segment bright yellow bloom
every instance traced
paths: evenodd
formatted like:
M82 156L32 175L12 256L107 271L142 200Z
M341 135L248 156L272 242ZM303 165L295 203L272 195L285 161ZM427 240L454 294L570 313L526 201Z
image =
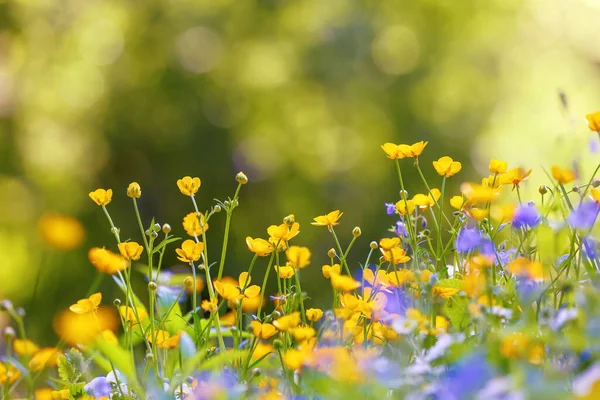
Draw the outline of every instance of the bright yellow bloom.
M13 349L16 354L21 355L30 356L35 353L39 351L39 347L33 342L29 340L15 338L13 341Z
M101 332L101 336L104 341L108 343L114 344L118 344L118 340L114 332L110 330L106 329Z
M390 250L386 250L380 249L384 257L385 261L392 262L396 265L397 264L409 262L411 258L407 256L405 250L401 248L397 247Z
M88 255L90 262L95 266L98 271L110 274L115 274L128 268L130 264L129 261L124 258L119 254L117 254L103 248L94 247L89 250Z
M148 314L144 308L140 307L135 307L135 313L131 306L119 306L119 312L124 321L130 326L134 325L141 321L144 321L148 316ZM137 317L135 316L137 312ZM139 321L138 319L139 316Z
M204 250L204 242L197 242L188 239L183 242L180 248L176 249L177 257L180 261L191 264L195 261L199 260Z
M39 371L46 367L52 367L58 365L58 363L60 352L57 348L52 347L48 347L40 350L33 356L29 363L29 367L31 371Z
M406 200L402 199L395 204L396 209L400 215L406 215L407 213L407 208L409 215L413 213L415 209L415 204L413 200Z
M285 279L291 278L293 277L295 273L295 269L293 267L289 266L274 266L274 269L277 271L280 278Z
M306 316L308 320L315 322L319 321L323 316L323 312L321 309L315 308L309 308L306 312Z
M513 217L516 207L512 202L507 204L499 205L491 205L490 213L493 218L501 223L510 221Z
M98 189L94 191L89 193L89 197L98 205L101 206L105 206L111 202L113 191L112 193L112 189L104 190L106 189Z
M267 323L262 324L258 321L251 321L250 324L252 328L254 336L258 338L266 340L278 333L277 330L273 324Z
M434 285L432 289L433 294L434 294L444 299L448 299L460 291L458 288L445 287L441 287L436 285Z
M590 195L591 197L595 202L600 204L600 190L598 189L592 188L590 191Z
M519 187L520 183L524 181L528 178L532 171L531 169L527 171L519 167L520 168L515 168L508 171L501 176L501 184L513 184L513 189Z
M386 153L386 156L390 159L401 159L405 157L405 156L400 150L399 146L395 144L391 143L386 143L382 145L381 146L382 150Z
M55 391L51 388L40 388L35 391L35 397L34 395L35 400L52 400L52 393Z
M375 274L371 269L367 268L363 270L363 279L374 287L380 286L382 285L387 286L390 284L388 276L384 270L380 270Z
M179 333L175 335L171 336L168 331L162 330L156 330L153 338L152 336L152 332L147 332L147 339L149 343L155 343L159 348L168 349L173 349L178 346L180 337Z
M232 301L237 301L243 297L236 281L234 279L226 277L220 280L215 280L213 283L215 289L219 295L225 299Z
M204 311L211 312L211 313L217 311L218 307L218 301L216 298L212 300L203 300L201 304L201 307Z
M196 177L193 178L189 176L185 176L177 181L177 185L182 194L189 196L194 196L200 187L201 183L200 178Z
M299 325L301 320L300 312L293 312L293 313L281 317L274 321L273 324L278 330L283 331L289 331Z
M267 232L270 237L269 241L275 245L279 242L281 246L285 246L287 242L299 234L299 230L300 224L296 222L292 223L294 224L289 225L285 223L278 225L272 225L268 227Z
M469 204L484 204L495 201L499 194L499 190L482 185L474 183L463 183L461 186L461 190L466 197Z
M265 356L270 353L274 353L275 351L274 347L272 345L263 343L259 341L256 345L254 352L252 354L252 358L253 360L257 360L263 358L263 356ZM277 380L274 380L276 385L277 384Z
M466 202L463 196L453 196L450 200L450 205L457 210L462 210Z
M140 198L141 196L141 189L140 185L136 182L131 182L128 187L127 190L127 196L131 198Z
M502 184L501 177L503 175L490 175L490 176L482 178L482 185L485 187L493 189L497 189L501 187L503 183Z
M89 298L85 299L78 300L76 304L70 306L69 309L77 314L83 314L96 312L101 302L102 298L102 293L94 293Z
M586 115L586 119L588 124L589 129L593 131L600 132L600 111L596 111L598 112L591 113Z
M204 214L199 212L191 212L184 217L182 225L188 235L194 237L200 237L204 229L204 234L209 228L209 224L206 222Z
M394 248L399 246L400 242L400 238L396 237L392 237L394 238L383 238L379 241L379 245L382 250L388 251Z
M309 265L310 263L311 252L307 247L303 246L290 246L286 251L286 256L288 260L290 266L297 268L303 268Z
M300 342L312 339L315 335L316 334L315 330L311 327L307 326L300 326L295 328L291 331L293 336L295 340Z
M551 172L554 179L558 181L561 184L566 184L575 180L576 176L574 172L569 169L560 167L555 165L554 164L551 168Z
M472 208L468 210L468 215L470 215L473 219L477 221L481 221L485 218L489 217L490 211L489 209L473 208Z
M292 370L296 370L302 367L304 360L308 357L307 352L295 349L289 349L284 355L283 359L285 364L288 368Z
M135 242L124 242L118 244L118 248L121 254L125 259L130 260L139 260L143 251L143 247Z
M433 274L433 272L429 270L422 270L420 274L420 281L424 283L429 283Z
M392 271L387 274L390 285L397 287L403 286L406 282L411 282L415 281L415 277L413 271L408 269L401 269L397 271Z
M48 213L41 216L38 221L37 225L38 231L42 239L51 246L60 250L71 250L80 246L85 238L85 231L83 225L77 220L71 217L57 214L52 214Z
M528 336L522 333L518 332L505 335L501 340L500 350L503 356L509 358L518 359L526 352L530 342Z
M325 215L316 217L311 224L317 226L326 226L329 228L339 224L338 221L344 213L336 210Z
M331 274L331 283L332 287L336 289L344 292L348 292L360 287L360 282L354 280L351 276L338 274Z
M447 156L443 156L436 161L433 161L433 166L438 174L441 176L450 177L454 175L459 172L462 168L462 163L455 161L451 158Z
M246 239L246 243L249 250L254 253L258 256L266 256L274 251L273 245L267 241L261 238L257 238L253 239L254 238L248 236Z
M53 321L53 326L58 336L70 345L87 344L93 341L102 334L104 330L116 331L120 323L120 320L112 307L104 306L100 305L95 313L77 314L68 309L58 314Z
M436 188L432 188L430 193L426 195L424 194L418 194L414 196L412 200L415 205L421 209L425 210L435 205L441 196L440 190Z
M60 390L52 391L51 395L51 399L54 400L67 400L71 398L70 391L69 389L64 389Z
M545 276L543 266L540 262L536 261L529 260L523 257L519 257L509 263L507 267L510 272L514 275L521 276L527 276L533 280L543 280Z
M404 156L409 157L418 157L423 151L426 146L427 146L428 142L420 141L409 146L409 145L402 144L398 146L399 150Z
M508 166L507 162L495 159L491 159L489 166L489 169L492 174L502 174L506 172Z
M332 274L339 274L341 270L341 268L340 264L328 265L327 264L322 266L322 273L324 277L328 279L330 278Z

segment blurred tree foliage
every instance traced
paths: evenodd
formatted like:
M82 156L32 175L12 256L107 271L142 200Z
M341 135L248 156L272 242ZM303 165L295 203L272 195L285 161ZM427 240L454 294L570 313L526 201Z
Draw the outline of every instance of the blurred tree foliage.
M487 128L494 106L503 96L502 64L507 51L519 40L520 17L527 2L498 0L423 1L295 0L103 0L24 0L0 2L0 252L0 294L28 307L36 336L49 331L52 314L86 293L95 273L85 254L91 245L116 248L103 215L86 195L97 187L113 188L116 194L109 208L124 237L140 241L130 200L124 195L128 182L136 180L142 185L141 211L146 223L154 216L160 223L169 222L182 236L181 218L192 209L190 202L176 190L175 179L188 174L203 179L198 199L201 208L208 208L214 197L222 199L233 194L235 172L243 169L251 180L241 193L241 204L234 215L231 245L226 271L233 274L246 267L251 257L244 244L245 236L266 236L266 227L292 212L303 227L295 243L309 245L313 251L312 267L305 270L304 278L318 277L331 241L326 231L309 226L313 217L338 208L345 212L340 235L346 243L355 224L363 227L354 262L364 259L369 241L382 237L395 220L385 221L383 201L397 201L398 191L395 173L378 146L384 142L430 141L421 161L432 179L436 179L430 161L446 154L464 162L463 180L473 173L468 151L475 137ZM87 241L76 251L63 253L42 244L34 228L39 215L48 210L78 217L87 227ZM208 236L214 261L219 251L224 216L217 215ZM314 306L330 294L323 279L308 287ZM411 173L408 184L412 193L424 189ZM172 251L166 265L177 263ZM103 289L113 287L106 277Z

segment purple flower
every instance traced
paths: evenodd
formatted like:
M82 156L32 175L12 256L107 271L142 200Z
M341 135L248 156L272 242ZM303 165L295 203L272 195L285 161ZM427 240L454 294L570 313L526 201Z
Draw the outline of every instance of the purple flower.
M93 379L89 383L84 386L84 390L90 395L97 398L101 397L105 397L111 395L112 389L110 383L106 377L101 376Z
M396 222L396 233L399 237L400 236L408 237L408 232L406 226L403 222L399 220L399 221Z
M483 236L481 232L475 228L469 228L463 227L459 232L456 240L455 245L456 250L460 253L468 253L473 251L481 244Z
M586 237L583 242L583 246L584 254L590 259L594 260L597 256L596 251L596 242L593 238L589 237Z
M395 212L395 204L391 203L384 203L386 208L386 211L387 215L393 215Z
M512 222L513 227L518 228L532 228L537 226L541 221L541 216L533 202L532 202L522 205L517 208L514 214Z
M600 150L600 142L597 137L592 137L589 142L589 146L591 153L595 154L599 152Z
M505 265L511 261L515 256L517 252L517 249L513 248L505 250L503 250L498 252L498 260L499 258L501 265Z
M568 222L570 226L576 229L587 230L591 229L593 226L600 210L600 208L597 203L592 201L593 202L584 202L579 205L578 208L571 213L568 218Z

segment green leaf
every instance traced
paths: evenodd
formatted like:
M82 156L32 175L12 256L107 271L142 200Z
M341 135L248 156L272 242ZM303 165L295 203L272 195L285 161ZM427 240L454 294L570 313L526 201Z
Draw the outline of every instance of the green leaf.
M158 252L159 251L168 244L181 240L181 238L179 237L171 237L173 238L165 239L158 244L153 250L152 252L153 254Z
M469 302L468 298L459 296L454 296L451 300L446 302L443 307L443 311L449 319L453 327L458 330L462 330L469 326L470 320L470 315L468 310L468 306Z
M76 382L80 375L78 375L74 367L69 360L65 355L62 354L59 356L58 369L59 376L62 381L67 384L71 384Z
M462 281L457 279L451 278L447 279L442 279L437 281L435 285L439 287L446 288L451 288L462 289Z

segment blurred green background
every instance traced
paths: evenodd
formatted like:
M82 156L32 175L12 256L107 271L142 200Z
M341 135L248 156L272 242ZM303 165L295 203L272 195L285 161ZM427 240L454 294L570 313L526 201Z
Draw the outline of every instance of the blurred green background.
M384 201L397 201L398 187L394 169L379 147L383 142L411 143L421 140L430 141L421 161L427 176L437 183L430 161L447 154L464 163L463 170L449 185L457 195L460 182L485 175L490 155L507 160L514 166L538 167L552 163L570 167L576 159L583 174L598 156L587 149L588 141L596 139L585 128L584 114L600 109L600 47L597 42L600 1L522 0L403 1L313 0L149 0L145 1L0 0L0 296L27 308L30 334L43 344L50 341L52 315L84 295L96 274L85 253L94 245L117 250L102 212L87 196L96 187L113 188L115 195L109 209L124 238L141 241L126 186L134 179L142 185L141 211L146 224L153 215L161 223L169 222L182 237L181 218L192 210L190 201L178 192L176 180L185 175L199 176L203 183L197 197L201 210L209 207L213 198L233 196L235 172L244 170L251 182L242 189L240 206L235 212L226 272L236 275L252 258L243 241L246 236L265 237L267 225L280 223L283 216L294 212L302 233L293 242L312 247L313 263L302 275L315 307L331 293L319 270L332 243L326 229L309 226L312 218L337 208L345 212L338 234L346 244L356 224L364 230L355 250L355 260L364 260L369 241L379 239L395 221L385 216ZM77 217L85 225L86 239L75 251L59 251L44 243L35 227L45 211ZM219 254L224 213L211 220L209 235L212 259ZM115 296L114 285L107 277L102 285L106 304ZM424 191L414 172L406 175L410 192ZM527 186L533 191L545 178L538 169ZM566 93L568 108L560 104L559 91ZM172 250L165 266L178 263ZM266 263L257 267L261 276Z

